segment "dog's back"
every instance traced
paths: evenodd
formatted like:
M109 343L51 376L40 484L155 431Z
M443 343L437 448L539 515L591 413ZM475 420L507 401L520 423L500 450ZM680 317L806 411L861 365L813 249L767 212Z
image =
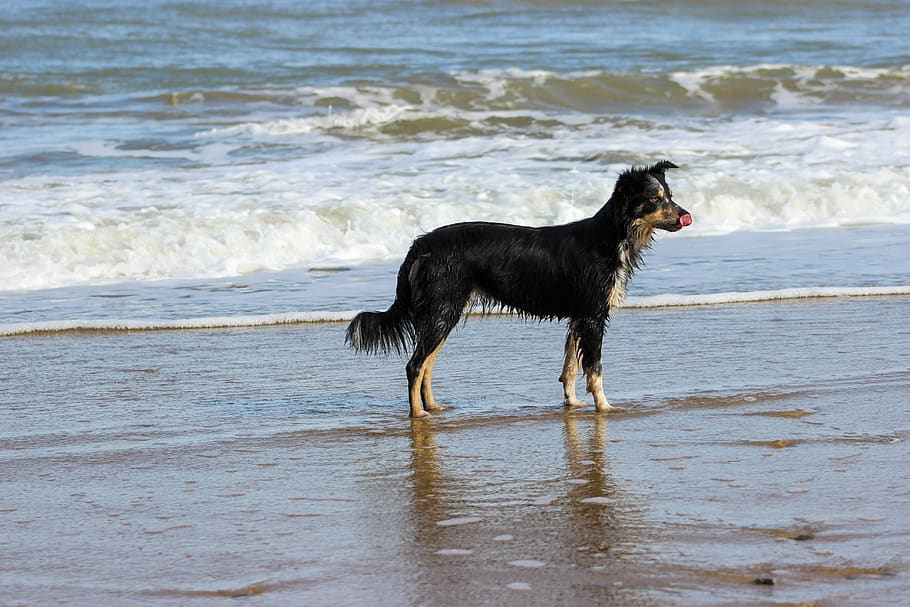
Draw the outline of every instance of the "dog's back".
M598 305L594 292L604 283L601 275L615 263L615 255L592 238L590 219L568 224L536 228L499 223L471 222L445 226L417 239L413 247L418 253L418 267L411 270L422 297L438 303L442 290L447 292L445 299L474 299L487 309L500 307L524 315L549 319L560 319L593 312Z

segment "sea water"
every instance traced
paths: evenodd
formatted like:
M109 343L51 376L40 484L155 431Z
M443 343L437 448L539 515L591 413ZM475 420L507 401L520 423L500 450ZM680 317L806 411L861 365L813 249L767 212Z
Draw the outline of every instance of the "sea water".
M540 226L591 216L609 196L616 177L623 169L668 158L681 167L667 175L677 201L694 214L694 226L658 239L630 290L629 306L721 303L778 297L910 293L910 54L906 42L910 11L906 2L742 5L734 2L609 3L347 1L322 4L291 2L82 2L20 0L0 10L0 336L40 330L253 325L346 318L362 308L386 308L393 298L396 268L414 237L446 223L481 219Z

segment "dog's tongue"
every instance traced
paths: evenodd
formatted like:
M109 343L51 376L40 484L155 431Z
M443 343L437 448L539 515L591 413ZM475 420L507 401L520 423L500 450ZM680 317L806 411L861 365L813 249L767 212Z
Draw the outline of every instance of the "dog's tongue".
M681 227L685 227L691 225L693 221L692 217L689 213L680 216L679 221Z

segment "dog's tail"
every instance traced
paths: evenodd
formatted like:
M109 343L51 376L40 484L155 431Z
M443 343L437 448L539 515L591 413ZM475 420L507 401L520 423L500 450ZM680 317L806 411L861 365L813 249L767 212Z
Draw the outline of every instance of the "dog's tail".
M387 311L364 311L356 315L347 328L345 341L352 349L372 354L383 354L388 355L393 351L401 355L414 341L414 329L411 311L411 295L410 274L417 257L416 249L412 247L399 270L396 291L396 299Z

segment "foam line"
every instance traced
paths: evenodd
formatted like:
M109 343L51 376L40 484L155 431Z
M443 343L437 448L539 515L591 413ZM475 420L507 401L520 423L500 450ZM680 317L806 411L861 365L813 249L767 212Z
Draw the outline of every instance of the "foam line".
M167 330L234 328L334 322L344 322L352 320L357 311L328 311L324 312L297 312L254 316L212 317L166 320L149 319L145 320L116 319L104 320L69 320L0 325L0 336L70 332L117 332Z
M732 304L816 298L854 297L875 296L910 295L910 285L903 286L870 287L810 287L744 292L731 292L689 295L671 294L643 297L630 297L623 304L623 308L650 308Z
M0 337L7 336L72 332L118 332L164 330L233 328L341 322L349 322L359 311L308 311L253 316L211 317L165 320L148 319L144 320L115 319L107 320L64 320L0 325ZM893 296L910 296L910 285L879 287L815 287L743 292L732 292L688 295L672 294L628 298L622 308L637 309L714 305L721 305L820 298Z

